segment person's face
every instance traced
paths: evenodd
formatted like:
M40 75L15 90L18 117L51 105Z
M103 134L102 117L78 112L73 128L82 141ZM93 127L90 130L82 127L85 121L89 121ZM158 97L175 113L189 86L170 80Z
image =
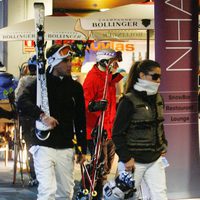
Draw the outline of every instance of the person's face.
M161 79L161 68L157 67L156 67L151 70L153 71L150 71L146 74L145 74L142 72L140 72L140 77L141 79L151 81L156 83L160 83Z
M56 76L70 76L71 74L71 69L72 65L71 62L72 58L70 57L66 57L68 58L63 59L63 61L58 64L54 69L53 74Z

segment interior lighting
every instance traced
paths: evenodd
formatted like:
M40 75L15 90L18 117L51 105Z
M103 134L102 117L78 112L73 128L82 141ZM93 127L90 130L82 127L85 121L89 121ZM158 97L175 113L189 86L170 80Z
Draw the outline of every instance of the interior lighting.
M101 11L99 12L103 12L111 9L107 8L104 8L99 10Z

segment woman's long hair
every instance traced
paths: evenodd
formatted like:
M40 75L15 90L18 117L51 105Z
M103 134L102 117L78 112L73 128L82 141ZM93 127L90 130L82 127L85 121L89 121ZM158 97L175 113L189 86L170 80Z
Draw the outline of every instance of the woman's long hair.
M137 82L138 82L138 80L140 72L143 72L145 74L149 74L147 73L153 70L153 68L159 67L160 69L160 64L158 62L151 60L144 60L140 62L140 61L135 62L130 69L127 81L125 90L125 94L129 92L133 89L133 85Z

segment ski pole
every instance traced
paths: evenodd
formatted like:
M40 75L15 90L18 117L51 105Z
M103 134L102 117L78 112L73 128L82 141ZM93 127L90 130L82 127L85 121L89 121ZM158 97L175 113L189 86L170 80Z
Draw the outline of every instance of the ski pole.
M82 164L80 164L81 169L81 173L83 186L84 190L83 188L83 192L86 196L88 193L88 189L86 187L84 174L83 170L83 168L86 174L86 176L90 185L90 187L92 187L92 196L96 196L97 194L97 193L92 186L92 182L88 171L85 165L84 164L83 162ZM75 139L71 140L73 141L76 151L81 157L82 154L81 147L79 147L76 140Z

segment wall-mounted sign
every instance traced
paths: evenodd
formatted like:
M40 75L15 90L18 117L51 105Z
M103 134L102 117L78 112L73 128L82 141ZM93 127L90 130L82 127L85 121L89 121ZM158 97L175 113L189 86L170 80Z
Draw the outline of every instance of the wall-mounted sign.
M24 53L35 52L35 44L33 40L26 40L24 41L23 42L23 51Z
M85 18L81 19L81 25L83 29L88 30L107 30L132 29L142 30L145 29L154 29L154 20L152 19L134 19L130 18L124 19L118 19L114 18L108 19L88 19L90 18L84 19Z

